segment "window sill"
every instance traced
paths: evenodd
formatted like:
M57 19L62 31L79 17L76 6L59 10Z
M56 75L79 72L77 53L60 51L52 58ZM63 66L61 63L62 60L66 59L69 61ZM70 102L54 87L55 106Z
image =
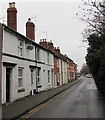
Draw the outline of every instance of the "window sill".
M18 92L24 92L25 90L25 88L20 88L19 87Z
M37 88L41 88L42 86L43 85L38 85Z

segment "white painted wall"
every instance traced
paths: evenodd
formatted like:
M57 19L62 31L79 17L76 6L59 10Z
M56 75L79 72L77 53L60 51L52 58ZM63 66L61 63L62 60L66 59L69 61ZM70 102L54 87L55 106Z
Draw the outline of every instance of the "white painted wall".
M61 59L59 59L59 63L60 73L60 85L66 84L68 82L67 77L67 62ZM62 66L61 64L62 61Z
M31 85L31 75L29 65L35 66L36 64L36 63L32 61L22 60L15 57L7 56L3 55L3 62L13 63L17 64L16 66L12 68L12 72L10 90L10 101L12 102L16 100L26 96L29 95L31 90L36 89L36 76L33 77L35 77L33 85ZM40 48L40 58L39 62L43 62L41 63L37 63L37 66L40 67L41 67L40 74L40 84L43 86L37 90L41 91L49 89L53 88L52 87L52 83L55 81L52 81L51 70L55 69L54 68L54 58L53 54L49 52L49 58L50 62L48 64L47 61L47 52L49 51L44 50ZM9 32L4 30L3 33L3 53L4 53L16 56L23 58L29 59L31 60L35 60L35 48L34 46L33 50L27 50L26 48L26 44L24 40L23 41L23 56L19 56L18 53L18 37ZM6 67L4 66L2 66L3 71L2 82L2 103L5 103L6 101ZM22 92L18 92L19 87L18 86L18 67L22 67L23 69L23 88L26 90ZM49 69L50 71L50 84L48 84L48 77L47 73ZM53 77L54 79L54 76Z
M38 66L41 67L40 73L41 75L41 80L42 88L39 88L39 91L50 89L52 88L52 84L54 82L54 74L53 77L53 82L52 81L51 71L54 69L54 63L53 58L54 60L53 56L54 55L49 52L49 63L47 61L47 52L49 51L47 51L40 49L40 62L41 62L45 63L43 64L38 63ZM50 70L50 83L48 83L48 70Z

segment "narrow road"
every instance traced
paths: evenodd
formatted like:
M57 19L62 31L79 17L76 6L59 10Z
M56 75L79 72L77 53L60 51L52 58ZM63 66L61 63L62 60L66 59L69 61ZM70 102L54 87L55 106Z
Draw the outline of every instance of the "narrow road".
M30 114L26 115L28 119L29 118L103 118L103 110L104 110L103 106L104 106L103 102L103 98L99 92L98 92L96 87L92 78L86 78L84 77L81 81L70 88L63 92L57 96L53 98L46 103L39 106L39 108L35 108L34 110L30 111Z

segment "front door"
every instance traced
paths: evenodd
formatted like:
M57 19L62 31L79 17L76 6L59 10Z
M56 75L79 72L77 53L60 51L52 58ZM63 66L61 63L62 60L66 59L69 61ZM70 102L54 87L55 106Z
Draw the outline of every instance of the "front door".
M11 68L6 68L6 102L9 102L10 100L10 85L11 73Z

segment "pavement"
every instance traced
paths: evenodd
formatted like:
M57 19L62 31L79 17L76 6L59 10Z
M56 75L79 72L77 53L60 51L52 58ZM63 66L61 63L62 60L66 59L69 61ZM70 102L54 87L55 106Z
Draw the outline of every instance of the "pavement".
M5 104L6 105L2 105L2 119L8 119L6 118L12 119L16 119L20 117L26 113L34 108L50 99L60 93L72 86L81 80L80 78L76 80L73 80L73 81L66 84L62 86L48 90L47 91L39 92L39 93L32 96L29 96L16 101L11 103L7 105Z

